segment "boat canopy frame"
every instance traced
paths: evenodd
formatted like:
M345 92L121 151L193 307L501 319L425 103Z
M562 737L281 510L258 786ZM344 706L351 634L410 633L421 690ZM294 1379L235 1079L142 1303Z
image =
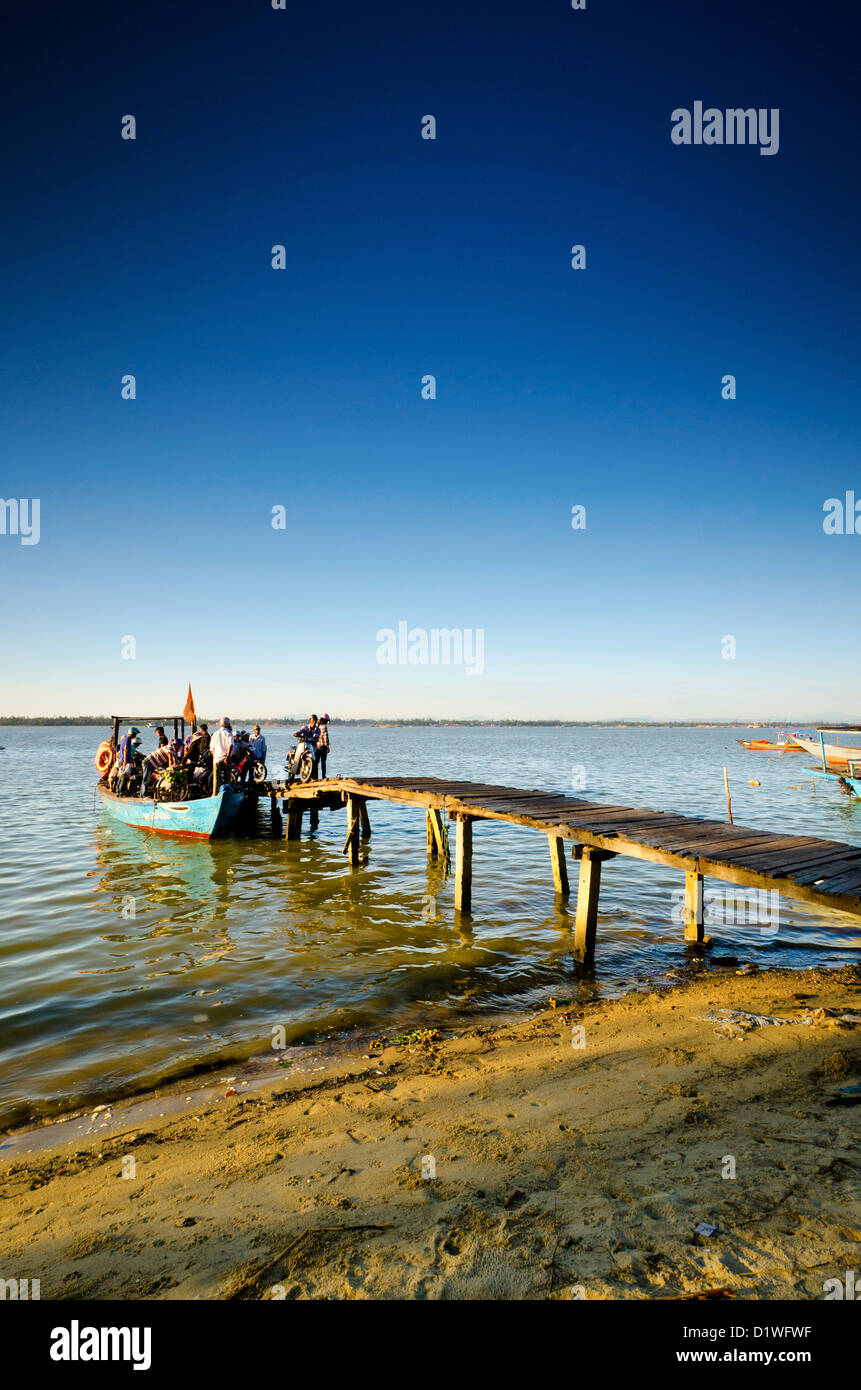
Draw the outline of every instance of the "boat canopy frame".
M119 747L119 729L122 724L129 724L135 722L152 726L173 724L174 732L174 738L185 738L186 723L184 715L154 716L123 716L112 714L110 717L113 729L112 740L114 748Z

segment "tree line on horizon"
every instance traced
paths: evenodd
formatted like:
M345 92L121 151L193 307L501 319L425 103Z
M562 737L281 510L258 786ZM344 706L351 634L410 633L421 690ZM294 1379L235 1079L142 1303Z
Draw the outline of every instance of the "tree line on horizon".
M598 727L669 727L688 728L705 727L728 728L810 728L817 726L817 721L809 719L743 720L709 720L703 719L669 720L634 719L579 720L502 718L496 719L445 719L426 717L400 718L343 718L331 717L331 726L350 727ZM0 726L67 726L100 727L111 724L111 715L51 716L30 717L10 715L0 717ZM267 727L284 727L305 722L306 715L261 719L235 719L231 721L234 727L250 726L258 722ZM219 721L220 716L206 718L202 721L214 727ZM144 716L129 716L140 719Z

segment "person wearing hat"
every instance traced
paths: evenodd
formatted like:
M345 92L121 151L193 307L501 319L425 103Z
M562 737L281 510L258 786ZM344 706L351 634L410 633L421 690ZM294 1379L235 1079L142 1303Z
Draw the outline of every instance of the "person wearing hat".
M321 778L326 778L326 764L330 747L329 728L330 716L325 712L319 719L319 731L317 743L317 764L318 768L317 775Z

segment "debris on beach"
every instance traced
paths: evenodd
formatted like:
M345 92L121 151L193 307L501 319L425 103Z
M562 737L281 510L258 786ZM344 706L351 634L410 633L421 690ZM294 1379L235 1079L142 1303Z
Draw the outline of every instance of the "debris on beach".
M389 1047L410 1047L418 1045L425 1046L433 1042L442 1041L442 1036L437 1028L417 1028L409 1032L399 1035L371 1040L369 1044L370 1049L384 1050Z
M772 1025L784 1025L804 1023L808 1023L810 1019L795 1019L757 1014L741 1010L725 1008L702 1015L700 1021L714 1022L721 1026L749 1030L754 1028Z
M861 1025L861 1014L853 1010L841 1012L835 1010L820 1007L812 1011L805 1020L808 1023L839 1028L846 1027L856 1027Z

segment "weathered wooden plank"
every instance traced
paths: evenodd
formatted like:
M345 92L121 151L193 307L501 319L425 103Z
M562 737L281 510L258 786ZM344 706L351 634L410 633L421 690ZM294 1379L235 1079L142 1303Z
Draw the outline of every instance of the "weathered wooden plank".
M842 910L849 910L857 915L861 915L861 880L854 878L834 885L834 887L826 892L823 901L833 895L835 899L835 905ZM848 908L847 899L852 899L852 907Z
M861 874L861 856L857 852L853 854L831 856L807 865L802 869L790 872L789 876L798 884L813 883L822 880L827 884L831 879L847 877L854 873Z
M828 880L824 883L817 886L817 891L824 896L833 895L846 895L857 896L861 895L861 872L853 870L844 875Z
M473 805L494 808L505 805L528 806L553 806L565 811L567 803L565 798L557 794L547 793L535 793L525 794L509 791L504 794L473 794L468 797L463 795L458 799L467 800Z
M715 839L711 831L701 835L691 834L672 834L649 836L646 842L670 852L694 855L709 853L715 857L728 858L733 855L743 856L746 852L755 852L762 844L760 838L736 841L725 841L721 839Z
M828 849L818 848L815 843L789 848L772 848L748 852L742 851L735 855L726 854L721 856L727 863L739 863L748 868L768 873L784 875L793 869L802 869L832 856Z
M706 854L727 863L739 862L745 864L752 864L756 861L776 860L790 848L783 837L766 838L759 837L727 843L722 841L700 840L693 839L689 842L695 849L697 853ZM813 847L802 843L798 852L807 852Z

